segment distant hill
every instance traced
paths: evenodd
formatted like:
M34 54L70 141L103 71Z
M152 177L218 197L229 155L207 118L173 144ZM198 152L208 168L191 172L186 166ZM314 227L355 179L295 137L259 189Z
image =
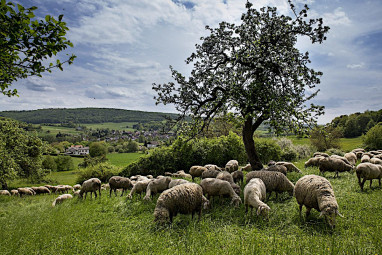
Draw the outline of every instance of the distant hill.
M175 114L155 112L149 112L129 110L106 108L58 108L52 109L27 110L23 111L4 111L0 112L0 116L22 121L27 123L40 124L46 123L47 124L65 123L88 124L93 123L116 122L116 123L123 122L140 122L161 121L165 119L165 116L175 118L179 115Z

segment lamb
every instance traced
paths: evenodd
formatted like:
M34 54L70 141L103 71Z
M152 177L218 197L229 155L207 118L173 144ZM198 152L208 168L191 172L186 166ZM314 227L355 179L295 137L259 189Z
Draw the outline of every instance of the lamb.
M351 171L353 168L353 166L349 164L346 164L343 160L336 158L331 157L327 157L327 158L320 160L319 165L319 169L321 174L322 174L327 171L334 172L335 172L335 176L339 177L339 172Z
M27 188L18 188L17 190L21 198L23 195L35 195L33 191L31 189Z
M336 223L335 221L336 215L343 217L339 212L338 205L334 193L333 189L329 181L325 178L321 176L313 175L306 175L299 179L296 183L294 191L294 195L299 205L300 216L301 216L302 208L305 204L306 210L306 217L308 217L312 208L313 208L320 212L320 217L325 216L328 223L333 229Z
M61 195L55 199L53 203L52 202L52 207L55 207L56 204L59 204L68 199L72 199L74 197L70 194L63 194Z
M209 178L216 178L217 176L220 172L220 171L212 169L208 170L203 172L201 177L202 179Z
M228 181L226 181L214 178L206 178L206 179L201 180L200 185L203 189L203 194L208 196L206 197L209 199L213 199L211 198L215 196L219 196L221 197L225 195L228 195L232 199L230 203L237 207L241 202L241 201L240 197L236 194L231 185Z
M287 173L287 168L283 165L271 165L273 166L269 166L269 167L261 170L266 171L272 171L279 172L285 175L286 177Z
M232 173L231 174L234 182L237 183L243 183L244 177L244 175L242 171L241 170L237 170Z
M314 166L318 167L319 166L319 162L320 160L326 158L322 156L316 156L314 157L307 160L309 161L306 161L304 165L305 169L308 167Z
M257 178L252 178L249 183L245 186L244 191L244 203L246 210L245 209L246 214L248 211L248 207L251 207L251 217L253 209L254 207L257 211L257 215L261 215L267 218L270 210L270 207L266 204L263 202L266 197L266 187L264 183L261 179Z
M246 175L246 179L247 183L248 184L251 179L254 178L260 178L264 183L266 187L266 192L270 194L269 198L274 190L276 193L276 199L278 195L278 193L288 192L291 196L293 195L294 185L286 176L279 172L267 171L251 171Z
M191 167L189 172L192 177L193 182L194 180L194 178L197 177L201 177L203 172L208 170L206 169L208 168L206 168L202 166L193 166Z
M122 189L121 197L123 194L127 189L131 189L133 186L129 178L118 176L114 176L109 179L110 194L110 198L111 196L113 189L116 197L117 195L116 190L118 189Z
M359 185L360 185L361 191L363 191L364 184L366 180L370 180L370 189L371 187L373 178L374 179L378 179L379 181L379 186L381 187L382 170L382 166L381 165L377 165L370 163L362 163L357 166L356 171L357 176ZM361 178L363 178L362 182L361 183Z
M86 196L89 191L92 199L92 194L94 191L95 197L96 199L97 197L97 189L99 193L99 196L101 196L101 181L97 178L91 178L91 179L84 181L81 188L79 195L80 195L80 198L82 198L86 199ZM84 198L83 195L83 194L85 194Z
M182 179L175 179L171 180L168 186L169 186L169 190L170 189L178 185L184 184L186 183L190 183L189 181Z
M146 194L144 198L144 200L151 200L151 196L152 198L155 194L160 193L169 188L169 184L171 181L172 180L171 177L161 177L163 178L155 179L149 183L146 190Z
M294 164L289 162L285 162L281 161L282 162L277 162L276 165L282 165L286 167L288 172L293 172L302 173L300 169L297 168Z
M11 196L11 193L7 190L0 190L0 195L9 196Z
M135 193L140 194L145 191L146 191L148 184L154 180L146 179L148 180L139 181L135 184L127 197L128 199L132 199L133 194Z
M225 170L229 172L230 173L231 173L235 171L239 169L238 168L239 164L237 160L232 160L228 161L225 167Z
M81 185L79 184L77 184L73 186L74 191L80 190L81 189Z
M200 221L202 210L203 207L205 210L208 205L208 201L203 195L203 191L200 185L193 183L189 183L176 186L163 192L158 198L154 212L154 222L159 223L164 223L168 221L172 224L173 217L179 213L184 214L191 214L193 219L194 213L198 212L199 218Z
M357 157L355 153L351 152L347 153L346 152L344 156L350 163L350 164L354 166L355 164L356 166L357 158Z

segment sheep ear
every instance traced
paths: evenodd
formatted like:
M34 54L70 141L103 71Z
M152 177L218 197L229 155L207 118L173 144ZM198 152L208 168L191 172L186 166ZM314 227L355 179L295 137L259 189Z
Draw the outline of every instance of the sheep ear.
M261 215L260 214L262 210L262 206L259 206L257 210L257 215Z
M343 218L344 216L341 214L340 214L338 210L336 210L336 214L341 217Z

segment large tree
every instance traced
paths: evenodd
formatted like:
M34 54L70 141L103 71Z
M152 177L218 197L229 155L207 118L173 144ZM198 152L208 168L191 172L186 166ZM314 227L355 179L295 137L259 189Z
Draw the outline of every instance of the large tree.
M313 88L320 82L319 76L323 74L308 67L310 61L308 52L302 54L296 47L298 37L308 37L312 43L321 43L326 39L325 35L330 28L323 25L322 19L307 19L308 5L304 6L300 12L296 11L296 7L289 1L293 17L280 15L275 7L262 8L258 10L254 9L249 1L246 5L247 11L241 16L241 24L237 25L223 22L217 28L205 27L209 32L208 36L201 38L202 43L196 45L196 51L186 60L187 64L193 63L193 68L188 79L183 75L170 66L172 76L175 81L164 84L153 84L153 88L158 94L156 98L157 103L173 103L178 111L184 116L191 115L199 126L199 130L208 126L212 119L222 113L233 111L243 119L242 135L249 161L254 169L260 169L262 166L254 145L253 135L256 129L264 122L268 122L273 129L279 133L287 129L299 131L316 122L316 117L323 113L323 107L314 105L307 106L304 104L319 92Z
M68 46L73 47L72 43L64 37L68 29L65 22L62 21L63 15L60 15L57 20L48 14L44 20L40 20L34 19L35 16L33 12L37 7L24 8L21 4L16 5L5 0L1 0L0 5L0 90L4 95L11 96L17 95L17 89L10 90L9 88L16 80L26 78L30 76L41 76L42 73L57 68L63 71L63 64L67 63L71 64L76 56L74 55L68 56L67 60L62 62L57 58L54 63L50 63L49 59L66 49Z

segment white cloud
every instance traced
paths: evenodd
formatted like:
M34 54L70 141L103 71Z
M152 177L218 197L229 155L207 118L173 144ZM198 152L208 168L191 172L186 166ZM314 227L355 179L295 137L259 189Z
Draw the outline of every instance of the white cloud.
M361 69L365 67L365 63L363 62L356 64L348 64L346 67L350 69Z

